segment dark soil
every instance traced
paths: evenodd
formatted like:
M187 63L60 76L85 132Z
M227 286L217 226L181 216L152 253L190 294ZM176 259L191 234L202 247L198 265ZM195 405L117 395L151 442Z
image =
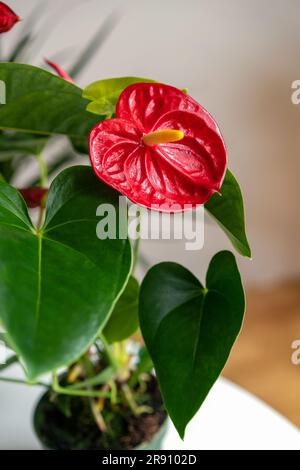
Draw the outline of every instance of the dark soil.
M147 385L145 405L149 406L155 411L151 414L143 414L136 417L131 414L127 408L121 413L106 410L106 418L109 418L109 432L102 434L96 424L91 411L89 399L85 398L56 395L49 391L43 395L36 408L34 416L34 427L39 438L45 448L56 450L109 450L132 449L145 442L149 442L159 430L166 418L166 413L163 407L161 396L156 379L152 376Z

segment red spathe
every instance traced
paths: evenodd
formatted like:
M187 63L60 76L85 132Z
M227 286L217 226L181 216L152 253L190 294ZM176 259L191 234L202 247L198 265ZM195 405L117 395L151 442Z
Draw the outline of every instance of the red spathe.
M13 10L4 3L0 1L0 33L8 32L20 19L14 12Z
M47 59L45 59L45 62L62 78L67 81L71 83L74 83L74 81L70 76L64 69L54 62Z
M90 156L93 168L98 177L137 204L153 209L153 205L160 205L155 209L165 212L174 212L174 205L178 206L175 211L185 210L185 205L195 206L206 202L214 192L219 191L226 169L227 160L225 145L217 124L208 112L188 95L178 89L167 85L155 83L139 83L127 87L120 96L116 110L116 118L104 121L95 126L90 135ZM183 131L184 137L177 142L171 142L154 145L146 145L143 141L143 135L167 129Z

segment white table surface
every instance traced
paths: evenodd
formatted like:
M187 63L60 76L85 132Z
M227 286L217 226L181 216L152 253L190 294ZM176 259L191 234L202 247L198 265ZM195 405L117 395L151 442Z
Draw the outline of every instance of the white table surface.
M172 450L187 449L201 450L218 449L287 449L300 450L300 431L270 407L249 393L225 379L219 379L211 391L203 406L187 428L185 442L181 441L171 423L164 445L164 449ZM37 387L33 387L4 383L0 383L0 450L39 450L41 447L32 430L31 421L34 406L42 390Z

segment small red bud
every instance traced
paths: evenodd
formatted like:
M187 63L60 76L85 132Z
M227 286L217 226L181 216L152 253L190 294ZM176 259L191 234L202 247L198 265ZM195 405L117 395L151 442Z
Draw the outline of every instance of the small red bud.
M65 80L71 83L74 83L74 81L65 70L55 63L47 59L45 59L45 61L51 68L55 70L58 75Z
M0 3L0 33L8 32L8 31L12 29L12 28L20 19L14 12L11 8L8 7L5 3L1 2Z
M29 208L44 207L45 205L45 197L47 193L48 190L46 188L36 187L30 187L32 188L27 188L21 189L19 190L25 200L27 205Z

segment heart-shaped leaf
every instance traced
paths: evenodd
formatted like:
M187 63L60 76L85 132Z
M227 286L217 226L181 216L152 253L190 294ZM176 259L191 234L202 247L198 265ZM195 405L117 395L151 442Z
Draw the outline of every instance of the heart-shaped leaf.
M245 307L243 287L234 256L228 251L219 252L212 260L207 273L205 289L201 284L187 269L175 263L161 263L150 269L141 286L139 302L139 311L140 323L144 339L153 361L166 407L181 437L183 438L186 426L199 408L222 370L225 364L233 344L241 328Z
M42 374L64 365L69 364L80 356L95 338L108 319L127 281L131 267L131 248L128 240L116 239L99 240L96 235L97 218L96 209L101 203L112 204L118 214L118 194L110 188L100 183L95 177L90 167L71 167L63 172L54 180L49 191L45 224L40 230L36 230L29 219L26 206L20 194L6 183L0 182L0 293L1 305L0 316L9 341L22 360L29 379L34 380Z
M103 334L109 343L111 343L125 340L137 331L139 325L138 314L138 307L139 285L137 281L134 277L130 277L129 281L125 289L117 303L108 322L103 330Z
M251 250L247 238L245 228L245 224L244 207L242 195L239 185L237 181L231 172L227 170L224 181L220 190L221 195L215 193L205 205L205 208L208 212L217 222L225 232L235 248L242 256L251 257Z
M87 137L91 128L102 119L86 111L88 101L82 98L82 89L42 69L28 65L12 63L0 63L0 79L5 83L6 95L6 105L0 107L0 129L6 129L51 135L56 134L63 134L73 137Z

